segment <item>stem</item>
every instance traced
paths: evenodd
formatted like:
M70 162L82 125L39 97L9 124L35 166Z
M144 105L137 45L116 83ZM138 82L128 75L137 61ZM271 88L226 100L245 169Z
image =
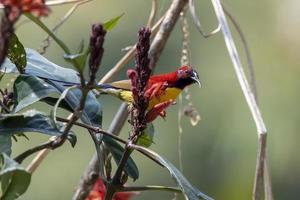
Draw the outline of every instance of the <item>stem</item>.
M129 148L128 144L127 146L126 144L125 150L120 161L117 169L113 178L111 182L112 182L113 185L119 185L120 183L120 179L122 175L122 173L124 169L128 159L130 156L133 150L134 149Z
M259 108L255 97L248 82L244 71L232 36L224 13L220 0L211 0L216 13L218 19L221 26L227 48L233 64L235 71L237 77L240 85L253 118L256 126L259 141L256 167L254 184L253 189L253 194L252 199L260 199L261 197L264 180L264 170L266 162L266 148L267 130ZM268 182L267 185L271 191L271 184Z
M97 154L94 154L90 162L82 176L72 199L75 200L84 200L88 195L94 184L96 180L93 175L94 174L98 175L99 173L99 163L98 159ZM119 135L120 132L127 119L128 116L127 105L126 103L122 103L119 109L111 123L109 128L108 131L109 132L114 135Z
M265 134L259 136L259 142L257 160L256 164L257 162L255 173L255 177L253 189L253 199L256 200L260 200L263 193L264 183L264 172L266 153L266 145L267 135Z
M127 141L126 141L122 139L117 136L103 130L97 127L92 126L87 124L85 124L78 122L74 122L73 124L92 131L96 133L100 133L107 136L112 138L124 144L126 144ZM58 117L56 117L57 120L63 122L69 122L70 120Z
M36 157L35 157L27 167L26 169L29 173L33 173L41 163L43 160L48 154L51 150L50 148L47 148L39 152L38 153Z
M148 186L131 186L123 187L119 190L123 192L134 191L146 191L150 190L163 191L179 193L183 193L182 192L179 188L174 187L160 186L150 185L146 185Z
M54 140L50 140L46 142L30 149L22 153L14 158L14 160L20 164L22 163L24 159L25 159L31 155L37 152L47 148L51 148L53 141Z

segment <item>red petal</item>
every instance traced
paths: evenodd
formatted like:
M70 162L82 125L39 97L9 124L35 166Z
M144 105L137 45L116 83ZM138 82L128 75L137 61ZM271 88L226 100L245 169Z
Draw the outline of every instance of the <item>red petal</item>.
M147 111L146 117L147 123L149 123L155 120L159 115L163 114L165 109L173 103L173 100L170 100L163 102L155 105L148 113Z

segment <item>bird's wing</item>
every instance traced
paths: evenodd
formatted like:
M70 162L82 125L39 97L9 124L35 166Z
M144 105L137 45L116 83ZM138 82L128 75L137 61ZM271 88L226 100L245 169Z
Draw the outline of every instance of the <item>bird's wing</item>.
M131 88L131 80L122 80L118 81L110 83L108 84L116 88L127 90L131 90L132 86Z

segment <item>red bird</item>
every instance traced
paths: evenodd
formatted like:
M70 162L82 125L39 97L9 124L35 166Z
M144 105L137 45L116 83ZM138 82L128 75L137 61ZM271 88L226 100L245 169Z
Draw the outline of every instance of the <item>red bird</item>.
M198 83L200 85L198 74L195 70L188 66L183 66L176 70L176 71L164 74L154 75L149 78L148 83L146 88L145 97L149 99L149 103L147 117L148 122L152 121L159 115L163 117L165 116L165 109L174 102L177 97L181 92L184 88L194 83ZM99 84L98 88L101 93L111 94L126 102L132 104L133 100L131 89L131 80L123 80L107 84Z

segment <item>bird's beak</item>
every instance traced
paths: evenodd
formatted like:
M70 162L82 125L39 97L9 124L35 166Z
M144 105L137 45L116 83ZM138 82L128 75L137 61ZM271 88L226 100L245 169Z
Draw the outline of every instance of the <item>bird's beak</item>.
M198 74L194 69L193 72L193 76L191 78L198 83L198 84L201 89L201 84Z

